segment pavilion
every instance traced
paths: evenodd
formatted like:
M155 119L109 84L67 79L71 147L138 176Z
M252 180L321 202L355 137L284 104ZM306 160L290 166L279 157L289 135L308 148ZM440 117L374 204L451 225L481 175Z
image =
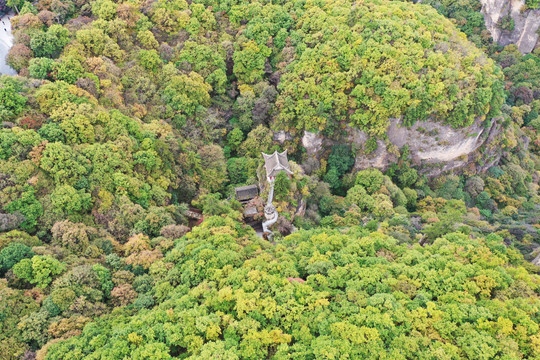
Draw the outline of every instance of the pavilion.
M262 153L265 161L265 167L267 178L269 182L273 182L278 173L285 171L290 177L293 173L290 169L289 163L287 157L287 150L280 153L276 151L272 154L268 154Z

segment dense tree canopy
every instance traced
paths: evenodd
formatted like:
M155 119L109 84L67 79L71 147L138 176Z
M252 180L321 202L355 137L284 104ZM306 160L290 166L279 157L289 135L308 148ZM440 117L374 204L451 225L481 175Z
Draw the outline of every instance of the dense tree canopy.
M540 185L540 66L539 49L524 57L513 44L502 49L489 39L477 1L425 0L421 4L384 0L247 1L181 0L118 1L104 0L7 0L16 13L11 19L15 42L6 59L19 75L0 77L0 355L1 359L364 359L535 359L540 351L539 324L539 269L527 261L540 261ZM389 119L398 117L406 127L420 120L451 125L483 143L479 148L450 162L425 164L406 146L398 148L385 133ZM261 239L247 223L260 227L269 189L261 154L287 149L291 173L280 172L274 185L274 205L278 212L271 241ZM235 187L257 184L259 195L243 204L235 199ZM442 148L441 133L416 127ZM315 146L307 149L312 134Z
M174 357L208 359L218 358L237 359L285 358L324 359L346 356L362 358L410 358L435 357L489 359L495 356L515 358L534 357L538 350L538 324L535 319L539 301L536 291L540 280L537 275L528 275L517 251L505 248L500 237L491 235L484 239L469 240L464 234L449 233L427 247L401 245L393 238L378 232L371 233L361 227L352 227L346 233L330 230L302 231L285 238L273 247L257 239L254 232L231 219L212 217L179 241L163 261L175 267L156 281L154 296L163 302L152 310L144 310L135 316L101 320L86 327L80 336L52 345L46 359L69 359L79 356L142 359L146 357L165 359Z
M302 45L297 48L297 59L290 64L280 83L281 92L277 103L280 110L280 119L296 128L319 131L337 128L345 124L353 125L374 134L384 134L388 118L403 117L404 123L410 125L429 118L439 119L456 127L468 126L478 117L497 114L502 102L502 86L499 69L486 56L465 40L449 21L428 7L415 9L406 3L396 2L374 1L351 6L349 2L337 5L332 2L322 6L311 3L297 23L298 31L302 37Z

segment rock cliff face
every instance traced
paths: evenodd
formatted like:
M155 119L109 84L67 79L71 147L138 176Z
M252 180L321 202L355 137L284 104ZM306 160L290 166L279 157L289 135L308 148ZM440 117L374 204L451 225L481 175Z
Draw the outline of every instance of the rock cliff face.
M13 75L17 75L16 71L9 66L6 62L6 57L9 51L13 44L13 36L11 32L11 24L9 19L14 15L11 12L9 15L1 16L0 19L3 23L2 27L5 31L0 33L0 74Z
M511 44L516 44L520 52L525 54L533 51L538 44L539 37L538 30L540 26L540 9L521 11L525 3L525 0L479 0L482 4L482 12L484 16L486 27L490 32L494 40L499 44L505 46ZM503 19L509 16L512 18L515 26L512 30L502 30L498 24Z
M476 171L482 171L498 161L499 157L496 147L489 147L495 140L499 131L499 124L494 120L491 126L486 128L478 122L466 128L457 129L434 122L420 122L411 127L401 126L400 119L391 119L387 132L388 141L377 140L378 148L370 155L358 150L354 166L357 170L372 167L384 170L391 164L398 160L400 149L407 144L413 164L419 166L420 171L430 176L437 176L446 171L467 167L474 166ZM302 144L306 150L308 156L318 157L335 143L340 142L346 142L360 150L369 137L363 132L356 129L349 128L347 138L334 140L306 131L302 139ZM483 151L479 151L484 144Z

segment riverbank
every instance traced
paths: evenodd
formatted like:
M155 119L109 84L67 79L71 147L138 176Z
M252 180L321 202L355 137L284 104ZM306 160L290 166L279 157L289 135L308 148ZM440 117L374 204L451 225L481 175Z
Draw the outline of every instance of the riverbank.
M6 61L6 57L9 51L13 44L13 36L11 30L11 26L10 19L15 14L11 13L3 16L0 20L0 74L13 75L17 75L16 71L7 65Z

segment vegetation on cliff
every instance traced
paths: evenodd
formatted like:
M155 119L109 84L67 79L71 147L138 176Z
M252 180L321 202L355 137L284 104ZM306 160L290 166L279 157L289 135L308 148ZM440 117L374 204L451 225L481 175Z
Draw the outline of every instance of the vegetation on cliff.
M297 55L282 76L277 104L280 111L278 118L296 129L332 132L334 128L347 124L358 127L372 134L381 135L385 133L389 118L403 117L403 123L409 125L429 119L437 119L458 128L471 125L477 117L497 116L503 100L500 71L493 62L460 34L449 20L439 15L430 7L397 2L376 1L361 3L344 2L337 4L330 2L320 7L314 3L306 6L306 10L297 23L297 30L301 35L301 40L297 45Z

